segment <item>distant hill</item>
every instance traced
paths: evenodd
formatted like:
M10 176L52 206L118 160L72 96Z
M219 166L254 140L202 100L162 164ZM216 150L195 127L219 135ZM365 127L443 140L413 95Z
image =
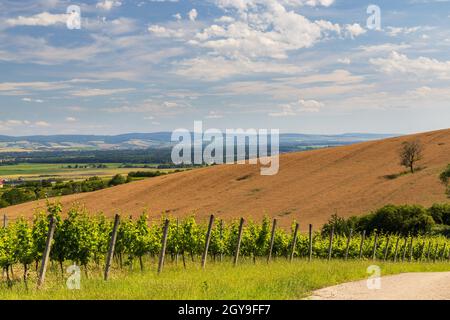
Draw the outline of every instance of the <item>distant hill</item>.
M172 145L170 132L157 132L155 133L131 133L111 136L105 135L57 135L43 136L39 135L35 136L0 136L0 151L5 152L10 151L14 151L18 152L23 151L82 150L131 150L153 148L164 148ZM308 147L318 147L342 145L371 140L380 139L394 136L387 134L363 134L356 133L352 134L330 135L290 134L284 134L280 135L280 146L288 151L301 150Z
M206 219L212 212L220 219L230 220L242 217L260 220L265 214L278 219L281 226L289 227L293 219L297 219L304 231L310 222L318 229L334 213L346 217L353 215L363 214L387 204L415 204L430 205L435 202L449 201L445 194L445 187L439 182L439 174L450 162L450 129L438 131L360 143L351 145L300 152L288 153L280 156L280 172L273 176L260 176L260 167L252 165L220 165L158 177L86 194L78 194L60 198L66 208L75 201L84 204L92 212L103 212L109 216L119 212L124 216L132 215L138 216L147 208L150 217L159 218L163 212L176 217L181 217L195 213L199 219ZM392 175L399 174L405 170L399 163L398 151L403 142L419 138L424 146L424 157L420 164L423 169L414 174L403 174L393 180ZM35 208L45 205L45 200L1 209L0 214L6 213L12 217L23 215L31 216Z

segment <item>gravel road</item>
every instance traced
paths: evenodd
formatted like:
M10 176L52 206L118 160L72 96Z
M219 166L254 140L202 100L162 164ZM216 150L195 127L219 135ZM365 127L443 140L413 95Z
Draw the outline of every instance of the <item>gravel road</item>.
M367 280L346 283L331 287L321 289L314 292L312 296L307 299L316 300L450 300L450 272L441 272L439 273L406 273L398 275L388 276L381 278L381 288L377 290L369 290L367 284Z

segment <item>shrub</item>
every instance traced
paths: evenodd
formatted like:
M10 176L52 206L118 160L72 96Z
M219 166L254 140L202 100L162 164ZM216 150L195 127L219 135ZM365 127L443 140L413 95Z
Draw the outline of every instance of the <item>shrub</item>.
M450 163L445 170L441 173L440 178L441 182L446 185L448 185L450 178Z
M334 226L334 232L337 234L344 235L349 234L351 228L352 229L356 229L356 225L357 219L356 217L352 217L348 219L343 218L338 216L337 214L333 214L330 218L328 222L323 226L322 231L322 235L326 235L330 233L333 226Z
M331 226L334 226L336 234L348 234L351 227L355 231L366 230L369 234L376 230L386 233L399 233L406 236L411 234L415 235L420 234L429 233L436 223L433 218L430 210L418 205L403 205L399 206L393 205L387 205L367 215L358 217L351 217L347 219L341 218L334 214L322 229L322 233L329 234ZM446 207L436 207L434 210L436 216L439 216L439 213L446 212Z
M19 204L24 202L31 201L36 199L35 193L30 190L17 188L12 188L14 189L9 190L4 193L3 194L1 198L4 202L4 203L8 203L11 205Z
M128 173L128 177L133 178L139 178L156 177L162 175L166 174L165 173L158 170L159 171L140 171L132 172Z
M428 210L433 219L437 224L441 224L450 225L450 203L446 203L448 204L435 204L431 207Z
M119 174L117 174L109 181L108 185L111 186L115 186L120 185L126 183L126 178Z

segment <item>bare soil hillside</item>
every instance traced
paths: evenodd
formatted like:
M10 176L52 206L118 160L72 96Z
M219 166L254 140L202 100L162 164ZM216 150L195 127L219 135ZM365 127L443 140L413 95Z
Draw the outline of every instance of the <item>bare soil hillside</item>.
M159 217L163 212L181 217L195 213L198 218L204 219L212 213L227 220L243 216L259 221L265 214L279 219L281 225L286 227L295 219L301 223L303 231L309 222L318 228L335 212L342 216L347 216L363 214L387 204L415 204L430 205L435 202L449 201L445 194L445 189L438 177L440 173L450 161L450 129L369 142L348 146L281 155L280 170L276 176L261 176L258 166L248 165L221 165L168 175L137 182L91 193L67 196L60 199L67 208L72 202L79 202L93 212L101 211L108 215L118 213L137 216L147 209L151 217ZM385 176L399 173L405 170L399 163L398 151L404 141L419 139L425 146L424 157L420 164L423 169L414 174L406 174L392 180ZM0 211L12 217L32 215L35 209L44 205L44 200L7 208Z

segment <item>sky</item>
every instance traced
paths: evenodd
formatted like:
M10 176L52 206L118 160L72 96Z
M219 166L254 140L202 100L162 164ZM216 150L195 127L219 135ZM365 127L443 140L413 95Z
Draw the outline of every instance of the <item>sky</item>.
M110 134L169 131L181 128L192 129L194 121L203 121L205 128L232 129L278 129L283 133L410 133L449 128L450 118L450 0L355 1L341 0L96 0L89 1L49 0L0 0L0 135L65 134ZM76 15L66 13L71 4L80 7L80 29L76 23ZM371 4L378 5L380 15L373 18L374 11L368 10Z

